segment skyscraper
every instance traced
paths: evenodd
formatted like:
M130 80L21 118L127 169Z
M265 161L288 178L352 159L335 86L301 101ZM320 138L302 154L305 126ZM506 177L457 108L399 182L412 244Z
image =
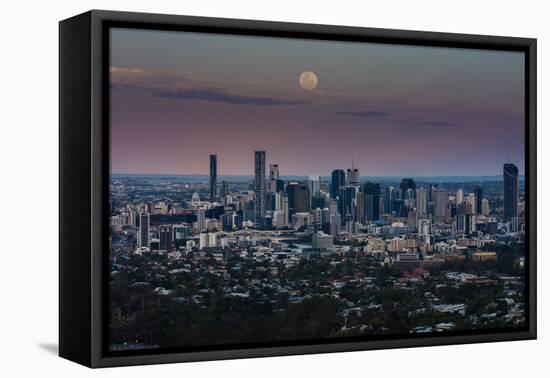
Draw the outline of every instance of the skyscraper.
M482 204L483 190L481 186L482 185L475 185L474 189L475 201L475 206L476 214L481 214L482 212Z
M139 215L139 226L137 238L137 243L138 247L150 247L150 217L149 213L143 213Z
M400 199L404 200L417 198L416 197L416 185L413 179L411 178L403 178L400 184Z
M210 155L210 183L209 181L210 187L210 201L213 201L217 199L217 155Z
M360 182L360 178L359 169L358 169L354 167L347 169L347 185L354 186L358 186Z
M448 217L450 215L449 206L449 196L447 191L438 189L434 189L432 193L433 203L433 208L434 216L440 218Z
M288 203L289 211L289 216L295 213L304 212L309 212L310 208L310 192L308 186L297 182L290 182L287 186Z
M266 179L266 170L265 151L255 151L255 178L254 182L255 200L255 216L254 223L255 227L261 226L265 215L266 206L265 201Z
M365 207L365 214L367 221L375 221L380 219L380 194L381 192L379 183L366 182L363 190L365 197L364 201Z
M279 180L279 169L278 164L271 164L270 167L270 180Z
M518 169L516 165L509 163L511 164L504 164L503 171L503 187L504 197L503 212L503 216L505 220L510 220L518 216L518 208L519 186L519 178Z
M419 217L423 219L426 215L428 211L428 193L426 189L421 188L417 190L416 195L416 206Z
M332 171L331 180L331 198L335 198L338 196L340 187L344 186L345 184L345 173L342 169L337 169Z
M205 209L203 208L197 208L196 210L197 228L198 232L202 232L206 230L206 218Z
M172 226L170 225L161 225L159 228L159 250L171 251L173 248L173 233Z
M312 197L316 195L320 190L320 175L316 174L317 175L310 175L308 180L310 193L310 197Z

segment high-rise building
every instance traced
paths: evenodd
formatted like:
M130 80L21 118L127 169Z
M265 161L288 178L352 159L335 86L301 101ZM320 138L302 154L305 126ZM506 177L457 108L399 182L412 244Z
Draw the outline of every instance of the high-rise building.
M351 219L352 221L354 214L354 206L356 194L358 191L358 187L356 186L347 185L340 188L338 202L338 210L342 217L342 221L344 222Z
M171 251L173 248L173 233L172 226L170 225L161 225L159 228L159 250Z
M386 188L385 193L385 213L389 214L392 212L393 208L393 201L395 201L396 197L396 192L394 186L391 186L391 185Z
M347 171L347 175L346 179L347 181L347 185L352 186L359 186L360 182L360 178L359 169L352 166L352 168L348 168Z
M505 220L509 220L518 216L518 208L519 186L519 175L517 166L513 164L504 164L503 171L503 183L504 201L503 216Z
M150 217L149 213L141 213L139 216L139 226L137 238L137 243L138 247L150 247Z
M316 174L317 175L310 175L308 181L310 193L310 197L312 197L316 195L320 190L320 175Z
M415 199L416 197L416 185L413 179L411 178L404 178L401 180L400 187L400 199L405 200Z
M476 219L475 215L468 214L464 214L462 215L458 215L454 218L456 218L456 229L458 233L469 234L475 231L476 231Z
M254 182L255 200L255 216L254 223L255 227L260 227L263 223L263 218L265 217L266 205L265 201L266 179L266 170L265 151L255 151L255 178Z
M481 185L475 185L474 189L475 201L476 201L475 206L476 214L481 214L482 212L482 204L483 194L483 190Z
M197 232L202 232L206 230L206 218L205 209L203 208L197 208L196 211Z
M365 216L367 221L376 221L380 219L380 194L381 192L379 183L366 182L363 190L365 198L364 200L365 212Z
M339 194L339 188L345 185L345 173L342 169L332 170L331 181L331 198L336 199Z
M284 219L283 223L283 227L288 225L289 217L289 204L288 195L285 193L281 193L281 211L283 214L283 219Z
M275 180L273 181L279 180L279 169L278 164L271 164L270 167L270 180Z
M310 191L308 186L297 182L290 182L287 186L287 190L289 211L289 215L291 218L292 214L304 212L309 212L310 208Z
M467 197L466 198L466 203L470 205L471 205L472 213L472 214L476 214L477 212L476 206L477 202L475 193L469 193Z
M421 188L416 191L416 206L419 217L423 219L427 215L428 211L428 193L426 189L422 188Z
M363 192L357 192L355 198L355 207L354 220L358 222L364 223L366 218L365 207L365 193Z
M455 196L456 203L457 205L461 204L464 200L464 193L463 189L458 189Z
M209 181L210 187L210 201L215 201L217 198L217 155L210 155L210 183Z
M437 217L442 218L450 216L449 207L449 196L447 191L436 189L432 191L433 204L433 208L434 216Z
M489 200L485 198L483 198L481 204L482 211L481 214L486 217L490 215L490 211Z

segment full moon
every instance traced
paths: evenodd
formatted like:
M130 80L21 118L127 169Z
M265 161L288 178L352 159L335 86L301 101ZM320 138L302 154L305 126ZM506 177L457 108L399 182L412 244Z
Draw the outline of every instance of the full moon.
M306 90L311 90L315 89L318 84L318 80L317 75L313 72L309 71L305 71L300 75L299 79L299 83L302 88Z

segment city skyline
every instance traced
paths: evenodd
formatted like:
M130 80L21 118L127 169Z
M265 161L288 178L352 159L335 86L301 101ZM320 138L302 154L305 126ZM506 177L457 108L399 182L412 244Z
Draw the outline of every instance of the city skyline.
M286 175L319 173L326 176L335 168L349 167L352 155L356 165L369 176L499 175L503 161L513 161L524 174L524 62L522 53L513 52L288 39L217 35L193 33L128 30L115 28L111 35L111 168L113 173L208 174L208 162L202 155L215 154L219 156L218 172L227 175L248 175L253 169L253 162L247 158L256 150L266 150L269 163L278 163ZM300 86L298 78L305 71L314 71L319 81L315 89L307 90Z

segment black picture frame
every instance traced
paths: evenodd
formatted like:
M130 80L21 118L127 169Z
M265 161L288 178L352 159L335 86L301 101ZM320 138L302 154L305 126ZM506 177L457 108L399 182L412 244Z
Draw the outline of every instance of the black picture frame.
M536 57L536 39L333 26L198 17L93 10L60 22L59 83L60 200L59 250L59 356L90 367L101 367L289 355L488 342L536 339ZM132 353L109 353L106 344L107 319L106 302L109 276L107 271L108 225L107 221L109 162L109 88L108 84L109 50L108 29L114 26L144 29L195 31L212 33L367 42L429 46L521 51L525 53L525 99L526 165L525 169L526 231L526 327L518 330L496 330L420 335L412 337L402 335L369 340L343 339L297 343L283 343L268 346L250 345L147 351Z

